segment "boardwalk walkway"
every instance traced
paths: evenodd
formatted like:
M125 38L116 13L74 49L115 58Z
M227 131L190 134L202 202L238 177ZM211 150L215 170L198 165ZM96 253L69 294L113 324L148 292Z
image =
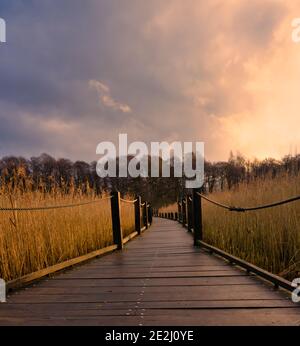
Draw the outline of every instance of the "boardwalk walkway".
M116 252L42 281L34 286L15 293L8 297L8 302L0 305L0 325L178 325L300 325L300 311L298 306L292 303L289 296L281 291L276 291L256 277L247 275L245 271L229 265L223 260L202 250L194 248L192 238L179 223L163 219L155 219L152 227L141 236L128 243L123 251Z

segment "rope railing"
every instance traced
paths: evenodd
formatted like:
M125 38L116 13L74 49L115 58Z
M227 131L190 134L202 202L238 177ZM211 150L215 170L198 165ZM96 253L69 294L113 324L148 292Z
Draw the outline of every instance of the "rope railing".
M94 204L101 202L105 200L110 200L111 207L111 211L113 234L113 238L114 244L118 245L119 250L123 247L123 237L121 223L121 209L120 202L130 203L134 205L135 225L135 233L140 235L142 230L141 223L141 215L145 221L145 228L148 228L152 223L152 213L153 213L151 205L146 201L141 204L141 198L139 195L135 200L124 199L120 197L120 191L113 191L111 195L100 198L95 200L78 203L58 205L53 205L34 207L0 207L0 212L9 211L42 211L47 210L69 208L82 206Z
M300 196L298 196L280 201L268 204L258 206L254 207L238 207L226 205L215 201L198 192L197 191L197 195L209 202L215 205L228 210L230 211L241 212L252 211L270 208L290 203L295 201L300 200Z
M203 199L217 206L230 211L241 212L253 211L270 208L294 202L300 200L300 196L293 197L267 204L260 205L252 207L239 207L227 205L216 201L200 193L199 190L193 189L192 193L192 197L187 195L178 199L177 204L178 208L178 212L161 212L158 210L154 211L156 216L177 221L192 234L194 239L194 245L198 247L202 247L210 252L223 257L233 263L247 270L248 273L253 273L273 283L276 288L281 287L290 291L294 291L294 286L288 281L282 278L234 256L203 241L203 216L202 199Z
M117 250L122 250L126 243L135 237L140 235L152 225L153 215L153 209L147 200L141 203L143 197L139 196L134 200L124 199L120 197L120 192L116 190L111 191L111 195L84 202L78 203L59 205L53 205L33 207L28 207L24 208L20 207L14 207L10 208L6 207L0 207L0 211L32 211L58 209L76 207L98 203L105 200L109 200L110 208L106 208L106 211L110 209L111 217L112 244L102 248L87 253L81 256L64 261L15 279L9 282L7 287L10 289L21 287L44 277L64 269L108 253ZM129 229L130 233L126 235L123 231L123 224L122 207L121 202L133 204L134 208L130 209L134 216L134 229ZM2 214L2 216L10 217L8 215ZM101 238L101 233L99 235Z
M108 196L100 199L91 201L78 203L70 204L59 205L53 206L33 207L0 207L0 211L38 211L55 209L59 209L76 207L81 206L98 203L99 202L113 198L111 197L113 196ZM119 200L125 203L134 204L139 199L129 200L121 198ZM146 204L145 202L141 204L141 206L145 206ZM150 204L147 204L147 207L150 207Z
M0 207L0 211L39 211L55 209L59 209L77 207L87 205L94 204L98 203L102 201L107 200L112 198L112 196L108 196L100 199L95 200L86 202L77 203L60 205L51 206L31 207L15 207L11 208L5 207Z

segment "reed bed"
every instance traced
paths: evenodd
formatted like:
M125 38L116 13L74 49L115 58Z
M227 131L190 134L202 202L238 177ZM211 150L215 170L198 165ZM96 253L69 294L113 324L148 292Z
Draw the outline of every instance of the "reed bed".
M134 204L131 203L121 202L121 225L123 232L123 237L125 237L135 231L135 211ZM132 200L131 196L126 196L126 199Z
M268 209L241 213L230 212L217 207L203 200L203 221L204 241L267 270L286 278L292 279L300 275L300 203L296 202ZM300 176L283 176L273 179L259 180L249 184L241 184L236 190L214 193L209 196L224 204L246 207L265 204L295 196L300 194Z
M173 213L178 211L178 207L177 203L172 203L174 204L171 204L167 206L161 207L159 210L159 212L165 213L172 212L173 212Z
M18 177L0 186L0 207L10 208L14 207L35 207L71 204L95 201L95 203L69 208L35 211L0 211L0 277L7 281L44 268L113 244L111 217L110 200L100 200L101 196L96 196L88 186L83 187L86 193L82 193L83 188L68 188L68 193L64 187L53 187L50 191L41 183L38 191L32 191L30 184L25 177L20 185ZM125 235L129 234L134 227L134 215L132 210L125 207L122 211L122 224Z

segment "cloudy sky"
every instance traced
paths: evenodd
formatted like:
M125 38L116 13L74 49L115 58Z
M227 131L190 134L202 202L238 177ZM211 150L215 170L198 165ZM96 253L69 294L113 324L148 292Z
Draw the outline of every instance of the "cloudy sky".
M250 158L279 157L300 150L300 45L292 42L292 20L300 16L300 8L295 0L167 0L0 0L0 16L7 22L7 44L0 43L0 156L11 154L30 156L45 152L57 157L88 160L98 159L95 153L98 142L106 140L116 141L119 133L128 133L129 141L205 141L206 159L215 160L227 159L230 150L241 152Z

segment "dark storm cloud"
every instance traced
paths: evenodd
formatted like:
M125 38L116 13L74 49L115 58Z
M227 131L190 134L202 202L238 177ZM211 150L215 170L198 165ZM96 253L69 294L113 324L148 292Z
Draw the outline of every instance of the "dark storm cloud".
M220 1L175 1L105 0L2 0L0 6L0 16L6 19L8 27L8 43L0 47L0 94L1 110L0 147L2 152L13 151L29 156L42 148L51 154L93 159L96 146L100 140L116 139L117 133L126 132L135 140L142 139L149 140L204 139L208 142L215 125L210 122L211 116L221 117L251 106L251 97L240 86L248 77L243 65L251 50L262 50L280 20L281 6L270 3L250 5L247 1L225 5ZM110 91L103 94L90 86L90 81L99 81ZM80 138L80 146L73 143L75 138ZM238 51L239 57L234 59Z

